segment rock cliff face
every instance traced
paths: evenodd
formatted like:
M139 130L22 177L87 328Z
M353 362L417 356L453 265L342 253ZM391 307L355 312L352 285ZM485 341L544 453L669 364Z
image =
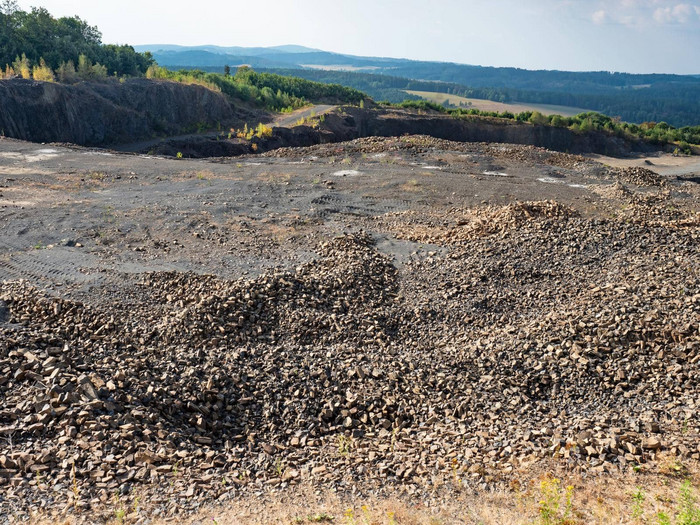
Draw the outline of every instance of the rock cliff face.
M391 137L406 135L425 135L458 142L484 142L531 145L574 154L595 153L613 156L626 156L633 152L647 152L660 150L660 146L640 141L631 141L599 132L579 134L565 128L542 126L499 119L477 117L460 119L442 115L417 113L412 111L377 108L364 110L345 106L341 112L326 113L323 123L315 127L304 125L289 128L275 127L270 138L252 140L257 145L252 149L252 143L238 139L203 137L190 137L167 140L146 149L157 154L174 156L178 151L189 157L233 156L271 151L283 147L305 147L319 144L342 142L370 136Z
M579 134L568 129L548 126L541 126L499 119L477 117L460 119L441 115L420 114L399 110L386 110L373 113L355 115L360 136L380 136L427 135L443 139L462 142L489 142L531 145L558 151L574 153L595 153L614 156L624 156L632 152L657 151L659 146L639 141L631 141L599 132L594 132Z
M123 82L113 81L67 85L19 79L0 80L0 130L5 136L37 142L67 142L90 146L100 146L131 142L158 136L186 133L201 127L212 128L220 124L224 126L237 122L235 110L225 96L200 86L142 79L130 79Z

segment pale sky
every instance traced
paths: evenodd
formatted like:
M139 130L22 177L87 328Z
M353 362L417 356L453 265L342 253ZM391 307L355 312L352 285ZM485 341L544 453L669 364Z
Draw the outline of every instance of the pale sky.
M176 0L19 0L19 5L24 9L34 6L46 7L55 17L77 15L102 30L104 43L252 46L295 44L348 54L444 61L490 66L510 66L531 69L556 69L578 71L602 70L641 73L667 73L700 74L700 0L342 0L212 0L199 2Z

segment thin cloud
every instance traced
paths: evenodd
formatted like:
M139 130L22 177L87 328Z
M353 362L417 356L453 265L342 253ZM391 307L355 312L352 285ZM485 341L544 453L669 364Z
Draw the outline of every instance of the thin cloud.
M700 17L700 1L680 3L672 0L618 0L613 2L609 1L600 4L600 9L592 12L591 19L597 25L613 23L633 27L643 28L652 25L677 25L698 22Z
M655 21L661 24L683 24L688 22L698 10L697 6L692 6L688 4L678 4L671 7L657 8L654 12L653 17Z
M604 24L607 20L607 15L606 11L602 10L597 11L592 14L592 19L594 23L599 25Z

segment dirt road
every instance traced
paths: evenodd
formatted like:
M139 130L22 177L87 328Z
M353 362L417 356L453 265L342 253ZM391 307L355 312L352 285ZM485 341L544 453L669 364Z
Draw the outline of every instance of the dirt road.
M315 105L315 106L300 109L288 114L282 114L276 117L273 123L274 126L283 127L291 127L301 120L313 116L318 116L333 110L338 106L331 105Z
M624 158L617 158L600 155L589 155L590 158L607 165L618 167L639 167L651 169L665 176L679 176L688 178L700 176L700 157L696 156L687 156L683 155L675 156L671 154L657 154L650 156L640 156Z

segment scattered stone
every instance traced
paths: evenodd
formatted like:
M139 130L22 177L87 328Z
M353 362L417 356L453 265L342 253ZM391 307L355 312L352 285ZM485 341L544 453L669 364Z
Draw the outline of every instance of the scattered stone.
M666 189L658 186L615 217L592 218L554 201L516 202L502 206L430 208L357 219L371 234L360 231L320 243L310 260L290 270L262 270L252 278L226 279L197 273L157 272L125 277L125 286L109 291L109 300L69 299L24 280L0 284L0 485L12 491L13 501L34 502L45 495L36 486L61 487L46 508L65 508L67 493L80 495L74 506L109 504L115 495L141 494L168 515L244 491L276 491L303 481L340 490L378 490L396 484L427 491L454 477L490 487L541 461L555 461L582 472L603 473L654 460L660 452L699 459L700 275L697 269L700 223L694 213L668 207ZM338 156L351 151L410 151L418 154L445 146L470 153L478 146L409 137L392 139L368 139L314 149ZM586 160L529 147L511 149L481 144L496 156L574 168ZM400 266L376 248L373 233L414 241L419 246ZM635 193L632 182L607 183L617 191ZM197 227L203 239L218 239L211 229ZM158 250L175 249L175 242L157 242ZM143 254L150 254L155 242L147 242Z

